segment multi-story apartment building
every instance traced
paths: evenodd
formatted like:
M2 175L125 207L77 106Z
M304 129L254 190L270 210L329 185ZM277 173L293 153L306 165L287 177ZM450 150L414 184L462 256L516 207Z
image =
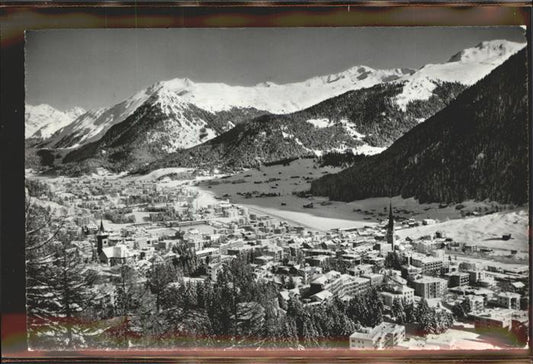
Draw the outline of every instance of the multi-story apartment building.
M483 296L475 295L468 295L464 298L469 301L470 311L471 313L475 313L483 311L485 307L485 301Z
M413 281L414 286L415 294L420 297L428 299L438 298L442 296L447 286L447 281L443 279L438 278L434 277L424 276Z
M451 287L458 287L465 286L469 285L470 281L470 274L466 272L456 272L454 273L450 273L448 276L448 286Z
M384 322L373 328L364 327L350 336L350 349L381 349L397 347L405 338L405 326Z
M440 274L443 263L442 259L430 256L426 256L418 254L414 254L410 257L410 261L412 265L421 269L422 274L429 275L436 275Z
M392 307L393 301L399 301L403 303L412 303L414 300L414 296L415 290L407 286L402 286L400 287L396 287L396 289L388 291L384 291L380 292L383 302L387 306Z
M508 309L520 310L520 301L521 295L517 293L509 292L500 292L496 297L498 305L499 306Z

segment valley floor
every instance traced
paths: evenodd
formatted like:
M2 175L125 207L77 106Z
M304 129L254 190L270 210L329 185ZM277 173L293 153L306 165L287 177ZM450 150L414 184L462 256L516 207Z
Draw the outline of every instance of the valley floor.
M403 240L407 237L415 239L425 235L433 235L438 231L457 242L467 242L471 245L493 249L495 255L506 255L515 249L523 259L528 253L529 246L527 233L528 219L527 207L514 208L507 210L505 206L499 206L494 203L469 201L462 203L463 209L456 209L457 205L444 206L437 203L422 204L413 198L404 199L399 196L391 197L371 198L348 203L332 201L322 197L297 197L293 192L309 191L311 178L317 178L325 173L336 173L338 169L329 167L316 169L312 159L305 159L292 162L289 166L273 166L241 172L229 177L225 176L200 182L197 187L204 199L227 198L230 202L247 207L252 211L276 217L307 228L323 232L333 229L348 229L378 224L387 217L390 202L397 218L421 220L434 219L437 223L396 230L398 237ZM485 211L496 206L503 210L482 216L473 211ZM474 212L474 216L462 217L461 210ZM511 234L511 239L505 241L501 239L503 234ZM277 194L270 196L261 196L261 194ZM313 207L303 207L312 203Z

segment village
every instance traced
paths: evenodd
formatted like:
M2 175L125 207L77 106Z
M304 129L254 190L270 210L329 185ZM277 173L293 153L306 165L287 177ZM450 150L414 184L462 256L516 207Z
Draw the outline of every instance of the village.
M321 232L284 221L280 218L254 212L245 207L230 202L222 196L208 199L190 183L158 183L140 178L56 178L51 186L52 192L37 197L66 210L64 227L77 237L71 244L71 249L91 269L102 277L97 283L101 289L100 305L113 304L116 298L111 284L116 268L126 264L141 272L147 272L155 264L180 262L180 251L192 252L199 268L184 275L183 281L200 282L216 282L223 265L234 259L244 257L251 267L256 281L271 282L278 286L280 307L285 307L289 300L297 299L305 306L320 306L336 298L345 301L364 294L372 289L377 290L385 309L384 321L375 327L361 327L344 340L347 348L358 349L420 348L429 349L471 349L500 347L499 338L488 338L478 346L472 337L473 333L485 334L490 330L516 335L528 327L528 287L529 269L527 264L507 264L473 254L477 248L464 241L455 241L442 232L414 239L399 239L398 232L410 227L436 224L435 219L396 219L392 203L384 213L385 217L378 223L356 228L342 228ZM422 299L436 311L453 313L452 335L444 334L421 338L413 334L408 322L399 323L391 312L398 301L404 305L419 304ZM183 181L192 176L174 176L173 180ZM147 279L141 274L137 284L143 284Z

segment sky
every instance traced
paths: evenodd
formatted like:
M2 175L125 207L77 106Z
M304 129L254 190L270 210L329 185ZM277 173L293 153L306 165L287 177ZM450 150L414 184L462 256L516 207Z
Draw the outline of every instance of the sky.
M45 103L63 111L75 106L91 109L110 106L159 81L177 78L188 78L197 82L222 82L232 85L252 85L267 81L282 83L302 81L311 77L340 72L357 65L364 65L375 68L418 68L428 63L443 63L459 51L486 40L503 39L525 43L524 32L520 27L411 27L395 28L345 27L339 28L263 28L225 29L221 28L199 29L184 28L166 29L80 29L27 31L26 36L26 103L36 105Z

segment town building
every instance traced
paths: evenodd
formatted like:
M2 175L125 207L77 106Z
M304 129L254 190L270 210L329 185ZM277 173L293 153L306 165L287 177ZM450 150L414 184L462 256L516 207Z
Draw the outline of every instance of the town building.
M468 302L470 307L470 311L471 313L475 313L483 311L485 307L485 301L483 296L473 295L468 295L464 298L469 301Z
M452 287L465 286L469 285L470 281L470 274L466 272L455 272L457 273L452 273L448 275L448 287Z
M497 302L498 306L508 309L520 310L520 301L521 295L517 293L509 292L500 292L496 297Z
M440 275L443 264L443 260L435 257L422 255L423 254L418 254L414 253L410 258L410 262L412 265L421 269L421 273L425 275Z
M409 304L414 302L414 295L415 291L413 288L406 286L399 286L394 290L389 291L385 291L379 292L383 300L384 305L391 307L395 301L399 301L403 304Z
M434 277L427 276L423 276L413 281L415 293L416 295L425 299L430 299L443 297L442 296L444 292L447 287L447 281L443 279Z
M380 349L393 348L399 346L401 342L405 340L405 326L384 322L374 328L364 327L350 335L350 349Z

